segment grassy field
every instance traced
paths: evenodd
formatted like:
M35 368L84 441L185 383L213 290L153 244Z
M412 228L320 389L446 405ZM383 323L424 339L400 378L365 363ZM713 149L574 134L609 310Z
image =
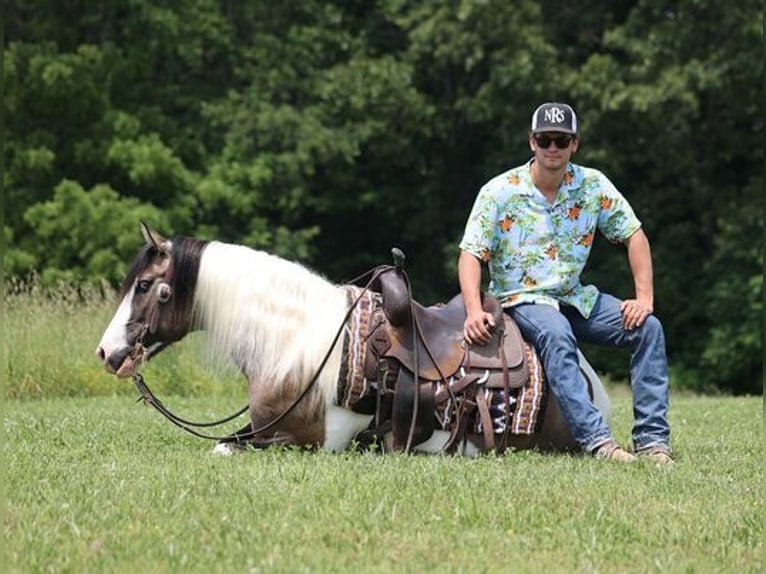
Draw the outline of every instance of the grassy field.
M209 455L209 443L183 434L150 409L122 396L6 401L4 461L7 504L4 525L7 572L697 572L761 572L763 567L763 406L761 398L675 397L671 417L679 460L670 471L644 463L625 467L581 457L526 452L476 459L344 453L334 454L279 450L222 458ZM230 398L169 397L168 405L197 418L212 418L240 405ZM624 393L615 399L615 429L624 441L630 421L630 401Z
M106 375L92 353L117 303L97 290L63 288L46 292L9 285L4 295L4 479L5 499L3 572L141 573L186 572L471 572L761 572L763 567L763 398L696 397L673 393L671 420L679 462L669 471L642 464L626 468L575 456L549 456L528 452L471 460L447 457L310 453L284 449L224 458L209 455L210 445L171 426L152 410L134 402L137 393L130 384ZM202 341L195 336L161 355L144 369L148 381L171 408L192 419L210 420L231 412L246 402L243 385L223 368L209 369ZM617 438L627 443L631 419L629 395L625 387L612 387Z

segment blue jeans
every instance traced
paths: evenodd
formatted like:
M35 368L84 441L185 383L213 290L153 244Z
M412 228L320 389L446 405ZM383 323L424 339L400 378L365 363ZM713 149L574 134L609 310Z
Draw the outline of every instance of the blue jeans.
M574 438L586 452L590 452L611 438L611 433L601 414L591 402L586 383L580 372L577 353L578 341L607 347L628 349L631 353L630 374L633 399L634 424L632 434L634 448L638 450L654 445L669 446L670 430L667 415L669 402L668 391L668 373L664 334L661 323L654 315L650 315L640 327L630 330L623 329L620 300L606 293L601 293L589 318L585 319L575 308L562 304L560 310L545 304L522 304L506 309L518 325L523 335L536 349L543 364L551 391Z

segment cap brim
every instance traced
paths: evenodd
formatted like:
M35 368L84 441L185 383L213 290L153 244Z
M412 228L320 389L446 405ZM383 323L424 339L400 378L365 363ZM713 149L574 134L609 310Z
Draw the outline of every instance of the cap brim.
M533 134L537 134L549 132L562 133L572 135L576 135L576 132L568 129L549 127L543 127L531 131Z

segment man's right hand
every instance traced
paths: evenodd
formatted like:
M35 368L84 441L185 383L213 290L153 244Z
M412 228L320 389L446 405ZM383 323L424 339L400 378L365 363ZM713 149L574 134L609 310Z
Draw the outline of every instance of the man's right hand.
M473 344L484 345L490 340L495 324L493 315L482 310L468 313L464 325L464 338L468 344Z
M461 290L467 313L463 334L465 341L469 344L485 344L491 339L491 331L495 326L494 320L491 314L484 311L481 304L481 295L480 288L482 268L479 259L468 251L461 251L458 263L458 271Z

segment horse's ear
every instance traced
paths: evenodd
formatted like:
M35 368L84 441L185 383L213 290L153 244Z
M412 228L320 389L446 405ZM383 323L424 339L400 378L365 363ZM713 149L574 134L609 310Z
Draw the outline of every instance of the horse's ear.
M150 227L145 221L141 220L140 222L141 230L147 245L154 247L158 252L167 252L169 249L169 241L157 231Z

